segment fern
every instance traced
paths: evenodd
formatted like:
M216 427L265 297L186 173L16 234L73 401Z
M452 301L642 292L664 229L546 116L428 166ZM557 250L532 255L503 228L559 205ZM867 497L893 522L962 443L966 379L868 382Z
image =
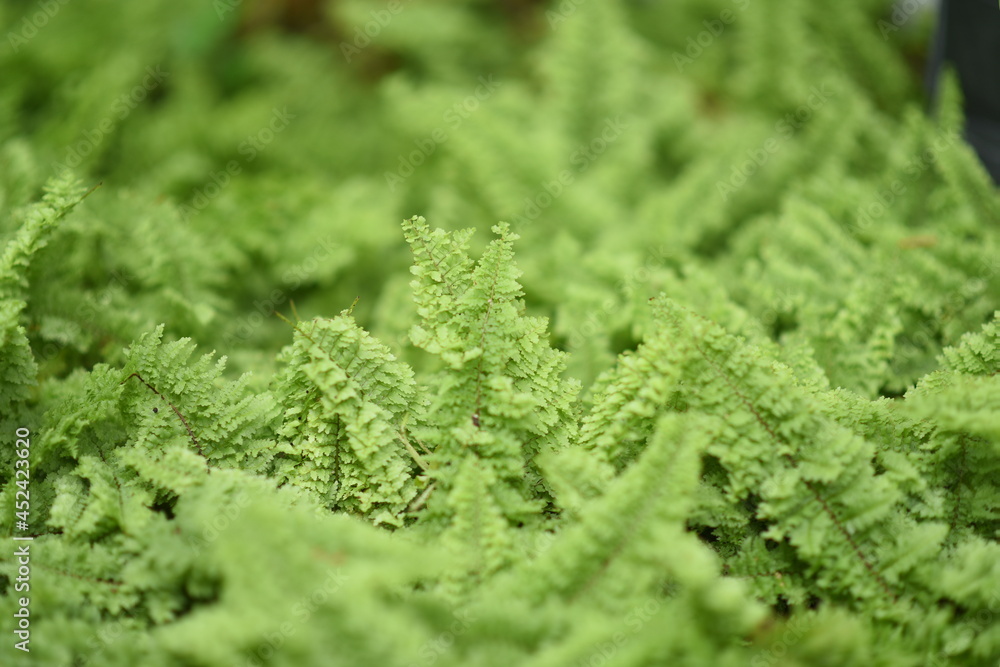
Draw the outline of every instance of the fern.
M926 113L913 63L928 39L926 16L884 32L897 9L876 0L824 3L729 0L560 2L256 3L153 0L115 7L84 3L0 4L11 47L0 55L0 431L0 530L15 548L0 550L0 664L16 666L507 666L774 665L995 666L1000 653L999 607L1000 278L997 188L963 139L964 103L958 75L946 73L934 113ZM30 598L30 654L8 640L23 599ZM30 590L16 552L30 544Z
M9 419L12 413L27 396L27 390L37 372L36 364L29 348L24 327L20 325L21 314L26 306L27 270L34 255L47 245L60 219L73 209L82 197L78 186L70 179L64 178L52 182L44 199L23 213L23 221L16 235L5 245L0 264L0 305L3 327L0 331L0 356L3 360L0 370L2 385L0 392L0 413Z
M544 320L524 316L517 270L513 262L512 242L517 238L504 223L493 228L498 236L475 265L464 252L471 230L448 235L442 229L431 232L420 216L404 222L404 231L414 253L413 286L420 323L412 327L409 336L414 345L440 358L442 366L427 380L430 403L410 432L427 450L428 475L435 487L424 512L423 524L439 524L456 551L469 554L471 571L485 577L510 560L513 525L536 518L550 497L545 489L525 484L525 470L533 471L536 454L566 447L574 431L572 402L579 386L560 377L563 355L547 346Z
M402 526L403 513L417 491L410 470L414 463L401 442L402 419L415 407L416 389L411 368L396 361L391 352L354 324L348 310L335 319L317 319L296 327L296 341L283 355L289 368L277 378L274 393L282 405L286 405L282 426L276 431L278 442L275 477L310 490L331 509L366 516L379 523Z

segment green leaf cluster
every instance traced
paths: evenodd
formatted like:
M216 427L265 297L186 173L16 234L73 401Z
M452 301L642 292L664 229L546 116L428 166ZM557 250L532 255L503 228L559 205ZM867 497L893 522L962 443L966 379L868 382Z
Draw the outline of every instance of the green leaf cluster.
M0 63L0 442L30 429L31 654L0 643L0 665L311 666L996 665L1000 652L1000 194L961 137L962 99L954 76L945 80L937 114L924 114L906 51L927 38L920 21L884 35L889 10L874 0L829 4L782 0L403 3L398 14L365 0L300 4L314 14L274 16L278 2L64 3L29 39L23 3L0 3L14 38ZM15 447L0 447L0 536L18 535ZM0 554L0 618L18 609L18 561L6 547Z

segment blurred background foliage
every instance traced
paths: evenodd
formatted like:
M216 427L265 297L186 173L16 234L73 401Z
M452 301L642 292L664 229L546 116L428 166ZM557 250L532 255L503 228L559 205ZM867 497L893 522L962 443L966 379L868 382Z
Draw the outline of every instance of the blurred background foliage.
M923 11L900 20L883 0L851 0L833 5L797 0L562 0L426 0L389 3L360 0L184 0L125 3L103 0L5 0L0 6L8 43L0 57L0 235L14 232L23 206L39 197L45 180L68 167L89 186L101 183L32 268L29 331L47 377L102 360L115 362L128 342L164 321L168 337L187 336L230 357L229 373L253 369L264 382L291 330L271 313L331 316L355 301L357 320L419 368L404 340L414 312L408 285L410 259L398 222L417 213L443 229L477 227L475 254L486 244L489 226L506 219L523 236L516 249L529 312L550 317L553 344L573 353L568 372L588 385L621 351L634 348L649 325L646 300L662 290L759 344L779 344L788 360L813 355L832 382L869 395L895 395L934 366L941 348L983 323L996 303L997 194L960 140L940 155L931 146L962 122L956 94L940 119L927 119L919 85L933 16ZM873 219L862 212L900 178L905 190ZM931 239L910 248L907 238Z

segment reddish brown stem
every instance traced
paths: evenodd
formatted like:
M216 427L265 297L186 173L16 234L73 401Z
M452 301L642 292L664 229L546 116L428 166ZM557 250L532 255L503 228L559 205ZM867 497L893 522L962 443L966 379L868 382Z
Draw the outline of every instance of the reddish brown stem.
M120 383L123 384L133 377L135 377L169 406L180 420L187 432L190 438L201 456L206 459L206 467L208 467L207 460L200 444L186 419L176 406L171 403L168 399L149 383L137 372L132 373Z

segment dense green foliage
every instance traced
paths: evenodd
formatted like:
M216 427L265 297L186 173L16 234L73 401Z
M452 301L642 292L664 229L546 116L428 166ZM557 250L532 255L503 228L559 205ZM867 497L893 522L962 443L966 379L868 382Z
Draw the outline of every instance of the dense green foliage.
M415 2L2 1L0 23L10 26L0 58L0 527L0 664L18 666L281 666L998 665L1000 641L1000 194L961 138L961 95L949 80L935 117L925 115L910 58L927 36L920 17L896 16L882 1L735 0L504 2L461 0ZM31 654L16 649L10 622L19 606L14 534L31 541ZM16 429L30 428L30 529L16 529Z

